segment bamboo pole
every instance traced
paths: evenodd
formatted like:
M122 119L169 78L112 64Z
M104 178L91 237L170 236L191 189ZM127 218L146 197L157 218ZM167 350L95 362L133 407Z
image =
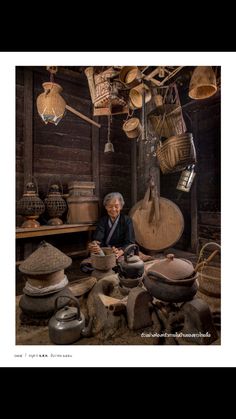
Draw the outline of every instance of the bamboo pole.
M66 109L78 116L82 119L83 119L93 125L99 128L101 127L101 124L99 124L86 116L81 113L68 105L66 105Z

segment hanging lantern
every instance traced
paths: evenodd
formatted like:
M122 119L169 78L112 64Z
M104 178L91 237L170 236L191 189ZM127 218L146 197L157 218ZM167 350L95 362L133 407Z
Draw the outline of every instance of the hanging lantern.
M63 117L65 111L66 105L65 101L59 93L63 90L60 85L52 82L43 83L44 92L39 95L37 99L37 109L40 116L45 123L45 124L50 123L57 125Z
M189 97L193 99L204 99L210 97L215 94L217 90L216 77L212 67L208 66L199 66L197 67L196 67L192 75L189 88Z
M45 206L42 200L39 198L37 185L32 182L26 184L25 191L22 198L17 202L17 214L24 216L27 220L22 225L23 228L35 228L41 226L36 220L45 210Z
M178 184L176 188L177 189L181 191L188 192L190 191L192 184L196 174L194 171L194 165L190 166L189 166L183 171L182 171Z
M59 225L63 224L62 220L59 218L65 211L67 207L65 200L62 197L59 189L59 185L53 184L50 188L47 196L44 202L48 213L50 217L49 222L48 220L48 225Z

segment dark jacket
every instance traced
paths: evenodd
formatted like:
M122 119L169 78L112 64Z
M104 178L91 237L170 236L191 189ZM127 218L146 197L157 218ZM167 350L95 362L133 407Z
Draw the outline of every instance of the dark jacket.
M135 237L132 220L129 216L120 213L120 218L117 226L109 242L109 246L113 246L124 249L129 245L135 243ZM109 216L107 215L100 219L97 225L96 231L94 232L93 239L101 242L100 247L106 247L106 240L108 236L110 229L108 224Z

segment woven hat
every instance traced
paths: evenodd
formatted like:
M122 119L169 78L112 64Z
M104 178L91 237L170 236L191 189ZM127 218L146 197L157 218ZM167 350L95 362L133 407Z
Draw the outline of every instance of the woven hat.
M19 267L20 271L26 274L36 275L40 275L55 272L66 268L71 265L72 259L63 253L55 247L44 241L40 243L39 248L28 257Z

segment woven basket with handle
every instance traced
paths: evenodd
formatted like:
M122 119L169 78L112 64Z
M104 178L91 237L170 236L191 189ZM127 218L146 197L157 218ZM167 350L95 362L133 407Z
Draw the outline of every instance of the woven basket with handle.
M164 142L160 141L157 146L157 157L159 161L160 167L163 174L181 171L188 165L196 163L196 152L193 140L193 137L191 133L185 133L180 135L170 137L166 140Z

